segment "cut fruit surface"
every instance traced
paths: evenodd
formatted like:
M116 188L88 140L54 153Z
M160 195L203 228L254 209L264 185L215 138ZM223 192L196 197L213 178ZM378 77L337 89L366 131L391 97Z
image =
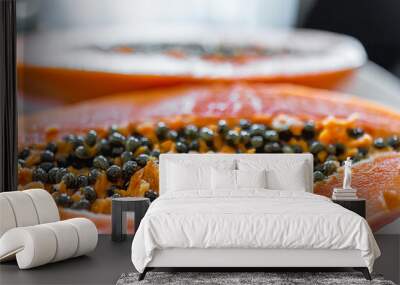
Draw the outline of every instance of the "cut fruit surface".
M25 44L24 57L20 58L18 66L19 88L25 96L47 98L65 103L75 102L112 93L128 92L132 90L187 83L235 82L239 81L273 83L292 83L323 88L332 88L350 76L354 70L363 65L366 59L365 51L357 40L347 36L314 30L260 30L256 31L224 30L211 30L193 27L167 27L155 29L149 26L143 34L144 28L136 29L125 29L49 34L27 38Z

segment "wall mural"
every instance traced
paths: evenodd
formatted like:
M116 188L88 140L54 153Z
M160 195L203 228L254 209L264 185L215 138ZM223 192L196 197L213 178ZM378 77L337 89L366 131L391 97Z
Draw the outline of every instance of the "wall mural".
M158 197L158 158L161 153L296 153L311 152L314 157L314 193L331 197L333 187L341 187L343 179L343 162L350 156L353 160L352 186L358 190L358 196L367 199L367 219L374 232L400 218L400 111L357 97L328 90L349 79L356 68L363 64L366 58L363 49L358 42L348 37L315 31L266 32L251 34L224 32L223 36L212 32L180 30L175 33L159 31L145 34L133 31L112 36L105 41L97 35L49 35L28 39L18 65L20 101L25 106L19 117L19 189L43 188L51 193L59 207L63 219L82 216L91 218L102 233L110 232L111 197L144 196L153 200Z

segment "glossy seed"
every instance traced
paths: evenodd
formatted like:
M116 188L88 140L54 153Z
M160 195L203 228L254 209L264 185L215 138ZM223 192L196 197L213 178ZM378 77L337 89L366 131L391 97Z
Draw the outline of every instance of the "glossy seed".
M122 175L122 171L120 167L116 165L112 165L107 169L106 174L109 181L114 182L118 181L118 180Z
M76 202L73 202L71 207L72 209L81 210L89 210L90 208L90 203L87 199L83 198Z
M378 138L374 140L374 147L380 149L386 147L385 140L384 142L383 138Z
M288 128L290 127L284 127L283 129L279 130L278 135L279 133L279 139L287 142L293 137L293 135L290 129Z
M24 167L26 163L25 160L21 159L18 159L18 163L20 167Z
M174 130L170 130L167 134L167 139L174 141L176 141L178 137L178 133Z
M91 186L87 186L83 188L82 191L83 194L86 199L91 202L95 201L97 197L97 195L93 187Z
M75 156L79 158L80 159L87 159L89 156L87 149L86 150L85 146L78 146L75 150L74 152Z
M111 151L111 154L109 154L113 157L121 156L124 151L124 148L122 147L113 147Z
M275 142L272 142L265 144L264 148L264 152L269 153L281 153L282 151L282 149L279 143Z
M213 131L210 129L206 127L204 127L200 129L200 133L199 134L201 139L205 140L206 141L211 141L213 139L214 135Z
M279 141L279 137L278 133L274 130L267 130L266 132L265 130L264 136L265 140L269 142L277 142Z
M226 121L224 120L219 120L218 122L217 129L218 133L223 134L225 134L227 131L228 133L229 127Z
M62 168L59 168L56 174L56 184L61 182L64 175L66 175L68 172L66 168L60 167Z
M109 164L107 158L101 155L95 157L93 161L93 166L100 169L105 170L108 168Z
M285 153L294 153L294 152L293 148L288 145L284 145L282 148L282 152Z
M97 132L93 130L90 130L86 135L85 142L88 146L92 146L91 147L95 145L97 141Z
M145 192L144 196L145 198L149 198L151 203L152 202L158 197L158 195L155 191L149 190Z
M98 145L97 146L97 150L99 154L105 155L109 155L111 151L111 147L109 141L106 139L101 139Z
M229 144L233 145L237 145L239 143L240 139L240 137L237 131L231 130L230 130L226 133L225 138L225 139Z
M302 137L306 139L307 140L313 139L315 136L315 126L313 122L307 122L304 126L302 132Z
M251 126L251 125L250 121L249 121L245 119L241 119L239 122L239 125L242 130L248 130Z
M32 171L32 180L35 181L39 181L45 183L46 183L48 179L48 175L44 169L40 168L37 168Z
M329 144L326 149L329 154L334 155L336 154L336 146L333 144Z
M121 155L122 162L124 163L126 162L134 159L133 153L129 151L124 151Z
M84 140L83 136L75 136L71 142L72 143L73 149L75 149L79 146L83 145L84 144Z
M19 153L18 157L21 159L26 159L30 154L30 150L29 148L25 148Z
M239 134L240 138L240 142L243 144L248 144L250 142L251 138L250 134L249 132L245 130L241 130Z
M313 174L313 178L314 182L316 182L324 180L326 178L324 174L320 171L315 171Z
M393 148L396 149L400 148L400 138L396 135L393 136L388 138L387 140L387 144Z
M139 167L136 161L127 161L123 166L122 168L123 174L124 179L129 179L139 168Z
M91 185L95 183L97 178L100 174L101 172L96 168L94 168L89 171L88 180L88 184L92 184Z
M263 142L263 137L261 136L253 136L251 139L251 145L255 148L259 148L263 146L264 140Z
M79 175L76 179L77 187L84 187L88 185L88 179L87 177L83 175Z
M359 138L364 135L364 131L360 128L349 128L348 130L347 128L347 133L349 137L356 139Z
M41 161L44 162L53 162L54 160L54 153L48 150L46 150L42 152L41 157Z
M182 142L178 141L177 143L176 141L176 151L179 153L184 153L188 152L188 148L186 144Z
M111 197L115 194L115 190L117 190L117 187L114 185L112 185L109 189L108 188L106 192L107 196L107 197Z
M155 131L156 135L159 140L163 140L165 139L167 134L169 130L169 129L165 123L164 122L160 122L156 124Z
M189 125L185 127L184 130L185 137L189 139L193 139L197 138L198 134L198 128L194 125Z
M57 149L57 144L53 142L49 142L46 146L46 150L48 150L54 153L56 153L58 148Z
M192 140L194 141L190 142L189 146L189 150L196 151L198 151L200 146L198 140Z
M322 151L326 149L325 148L323 144L319 142L316 141L312 143L310 147L310 152L313 154L317 154Z
M323 165L323 171L324 175L328 176L336 172L337 167L337 163L335 161L329 160L330 161L325 161Z
M141 146L146 146L150 148L152 147L152 143L150 139L146 137L142 137L141 136L140 141Z
M65 184L67 188L75 188L77 185L77 181L75 175L72 173L66 173L62 178L63 183Z
M159 158L160 154L160 151L158 150L154 150L150 152L150 156L157 158Z
M54 164L51 162L44 162L40 163L39 167L46 171L47 172L54 167Z
M125 142L125 137L121 134L118 132L113 132L109 137L109 141L112 146L123 146Z
M291 146L295 154L296 153L301 153L303 152L303 148L299 145L296 144Z
M128 137L125 144L125 148L127 151L134 152L140 145L140 140L138 138L131 136L129 137Z
M67 194L65 193L61 193L58 198L58 204L63 207L70 207L70 206L72 203L71 197Z
M340 143L336 143L335 145L336 151L336 156L339 156L345 153L346 149L346 146L344 144Z
M146 154L140 154L136 159L137 164L142 167L146 166L148 159L149 161L149 156Z
M266 130L266 127L264 125L258 124L254 124L250 127L249 132L252 137L255 136L263 136Z

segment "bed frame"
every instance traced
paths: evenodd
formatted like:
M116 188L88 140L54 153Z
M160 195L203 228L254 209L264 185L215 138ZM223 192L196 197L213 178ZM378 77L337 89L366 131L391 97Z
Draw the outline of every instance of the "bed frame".
M265 268L284 268L290 271L290 268L327 268L349 267L362 272L367 281L372 279L359 250L339 250L317 249L239 249L235 248L229 249L214 249L170 248L172 249L156 250L154 253L153 259L139 276L139 280L143 280L147 272L157 268L228 268L240 271L244 271L256 268L260 269Z
M258 269L267 268L284 268L290 270L290 268L338 268L349 267L362 272L367 281L372 279L359 250L303 249L275 249L221 248L198 249L192 248L170 248L170 249L155 250L153 258L143 272L139 276L139 280L143 280L148 271L158 268L208 268L212 269L221 268L228 268L238 271L244 271L256 268ZM165 186L167 179L167 165L169 161L188 159L186 160L207 161L209 164L218 159L238 159L241 157L249 158L248 154L180 154L162 154L160 157L160 195L166 192ZM306 162L306 169L308 182L308 192L313 192L313 156L309 154L251 154L251 158L260 158L270 160L273 164L273 160L282 159L301 160Z

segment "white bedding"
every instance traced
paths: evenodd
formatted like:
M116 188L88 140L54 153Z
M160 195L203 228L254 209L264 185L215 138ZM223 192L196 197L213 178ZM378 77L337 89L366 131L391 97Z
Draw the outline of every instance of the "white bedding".
M335 204L325 197L305 192L295 191L272 191L264 189L248 189L239 191L220 191L218 197L204 193L200 196L198 191L190 191L166 193L153 202L141 223L132 243L132 261L136 269L141 273L152 258L155 249L176 248L237 248L310 249L359 249L367 267L372 271L374 261L380 254L379 248L365 219L354 213Z

